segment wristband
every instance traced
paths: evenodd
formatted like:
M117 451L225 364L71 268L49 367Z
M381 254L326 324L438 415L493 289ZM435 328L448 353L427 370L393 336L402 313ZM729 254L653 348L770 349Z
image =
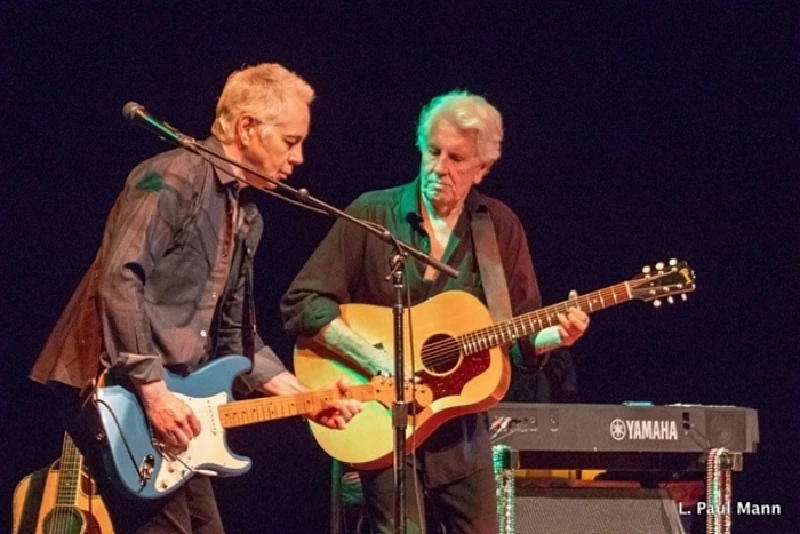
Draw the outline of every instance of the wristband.
M558 326L551 326L545 328L536 334L534 340L534 346L537 353L549 351L559 347L562 342Z

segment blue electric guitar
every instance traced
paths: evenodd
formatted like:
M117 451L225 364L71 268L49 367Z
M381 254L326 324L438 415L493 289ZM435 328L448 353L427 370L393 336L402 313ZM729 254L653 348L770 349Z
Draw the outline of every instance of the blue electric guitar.
M134 496L153 499L168 495L195 474L218 476L233 476L245 473L250 468L250 459L230 452L225 439L226 429L295 416L315 413L324 408L327 402L338 399L353 398L363 401L375 400L389 408L394 398L394 386L391 378L375 377L368 383L355 385L342 392L336 389L307 392L301 394L233 401L231 389L234 377L250 369L251 362L243 356L227 356L213 361L185 377L165 371L164 379L169 389L191 407L201 424L201 433L191 440L187 450L179 454L172 453L153 439L151 428L137 396L131 388L113 382L113 377L107 373L102 376L96 395L97 406L107 439L106 452L119 486ZM426 386L406 384L406 397L421 405L432 402L432 394Z

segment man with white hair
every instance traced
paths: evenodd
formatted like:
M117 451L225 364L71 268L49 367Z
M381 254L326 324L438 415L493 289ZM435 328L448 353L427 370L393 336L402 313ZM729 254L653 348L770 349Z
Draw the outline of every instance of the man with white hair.
M508 205L475 191L499 157L503 133L501 114L482 97L463 91L454 91L433 99L421 112L417 132L417 146L421 153L420 172L414 181L398 187L363 194L348 207L349 214L383 224L394 236L455 268L459 274L455 280L417 262L407 262L405 273L412 306L448 290L463 290L487 302L479 265L486 248L475 241L474 222L480 213L490 216L514 315L541 307L540 295L524 229ZM391 246L354 225L338 220L285 293L281 305L286 329L294 334L312 337L367 374L393 373L392 357L366 340L342 319L339 305L351 302L390 306L394 303L392 282L386 279L394 252ZM428 525L427 532L439 532L442 525L448 534L497 533L495 488L487 413L461 415L442 424L415 451L417 462L408 462L406 506L409 532L425 532L425 515L436 518L436 524ZM578 309L559 316L560 325L547 328L531 338L521 340L511 348L515 359L532 360L545 351L572 344L583 334L589 318ZM394 481L392 469L359 472L372 533L392 533ZM417 487L424 489L424 497L415 493Z
M107 481L97 440L96 412L79 408L78 391L94 378L101 363L135 387L156 440L173 450L184 450L200 430L200 422L189 406L169 390L163 378L164 369L186 375L211 359L230 354L244 354L252 360L252 370L238 378L235 388L244 395L254 391L275 395L307 391L256 333L252 289L254 256L263 231L263 221L255 205L245 199L247 184L264 180L227 163L179 149L163 153L138 165L130 175L108 218L101 248L95 261L58 322L30 375L36 381L52 385L64 411L66 428L87 457L117 532L178 533L199 532L213 534L224 532L209 478L198 474L168 496L154 501L136 501L122 497ZM303 161L303 144L308 134L313 89L296 74L277 64L262 64L231 73L219 98L211 136L203 142L207 147L276 180L286 180ZM311 418L331 428L342 428L361 408L357 400L333 401Z

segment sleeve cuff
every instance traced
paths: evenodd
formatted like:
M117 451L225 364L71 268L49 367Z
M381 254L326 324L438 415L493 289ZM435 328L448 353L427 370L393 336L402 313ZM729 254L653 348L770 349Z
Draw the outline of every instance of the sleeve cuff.
M324 327L340 315L340 311L339 304L332 299L322 296L315 296L302 304L303 310L293 315L290 313L285 325L287 332L294 335L302 335L311 336L315 335Z
M512 345L510 353L513 364L523 370L534 370L538 368L540 361L540 356L544 353L557 349L561 346L561 340L557 325L543 329L535 334L521 338Z
M533 344L537 353L546 352L561 347L561 338L558 326L551 326L543 329L534 335Z
M144 354L121 352L116 362L111 368L112 372L118 375L124 375L138 382L151 382L163 379L163 369L161 357L157 354Z
M253 366L250 372L240 376L240 380L237 381L237 391L245 395L249 394L279 374L288 371L284 365L269 346L264 345L254 356Z

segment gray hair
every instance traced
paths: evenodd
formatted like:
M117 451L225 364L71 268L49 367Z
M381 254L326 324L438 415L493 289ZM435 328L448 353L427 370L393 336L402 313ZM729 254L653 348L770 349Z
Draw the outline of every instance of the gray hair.
M215 119L210 132L223 143L233 143L236 122L242 113L248 112L266 125L272 125L281 112L288 98L298 97L309 105L314 97L314 92L310 85L296 74L275 63L266 63L244 68L230 74L217 102Z
M444 121L461 130L468 130L477 132L477 146L479 158L484 162L495 162L501 156L501 145L504 135L501 115L497 109L486 101L482 96L472 94L465 90L455 90L446 94L435 97L422 109L417 127L417 138L416 145L421 152L425 150L432 128L440 121Z

